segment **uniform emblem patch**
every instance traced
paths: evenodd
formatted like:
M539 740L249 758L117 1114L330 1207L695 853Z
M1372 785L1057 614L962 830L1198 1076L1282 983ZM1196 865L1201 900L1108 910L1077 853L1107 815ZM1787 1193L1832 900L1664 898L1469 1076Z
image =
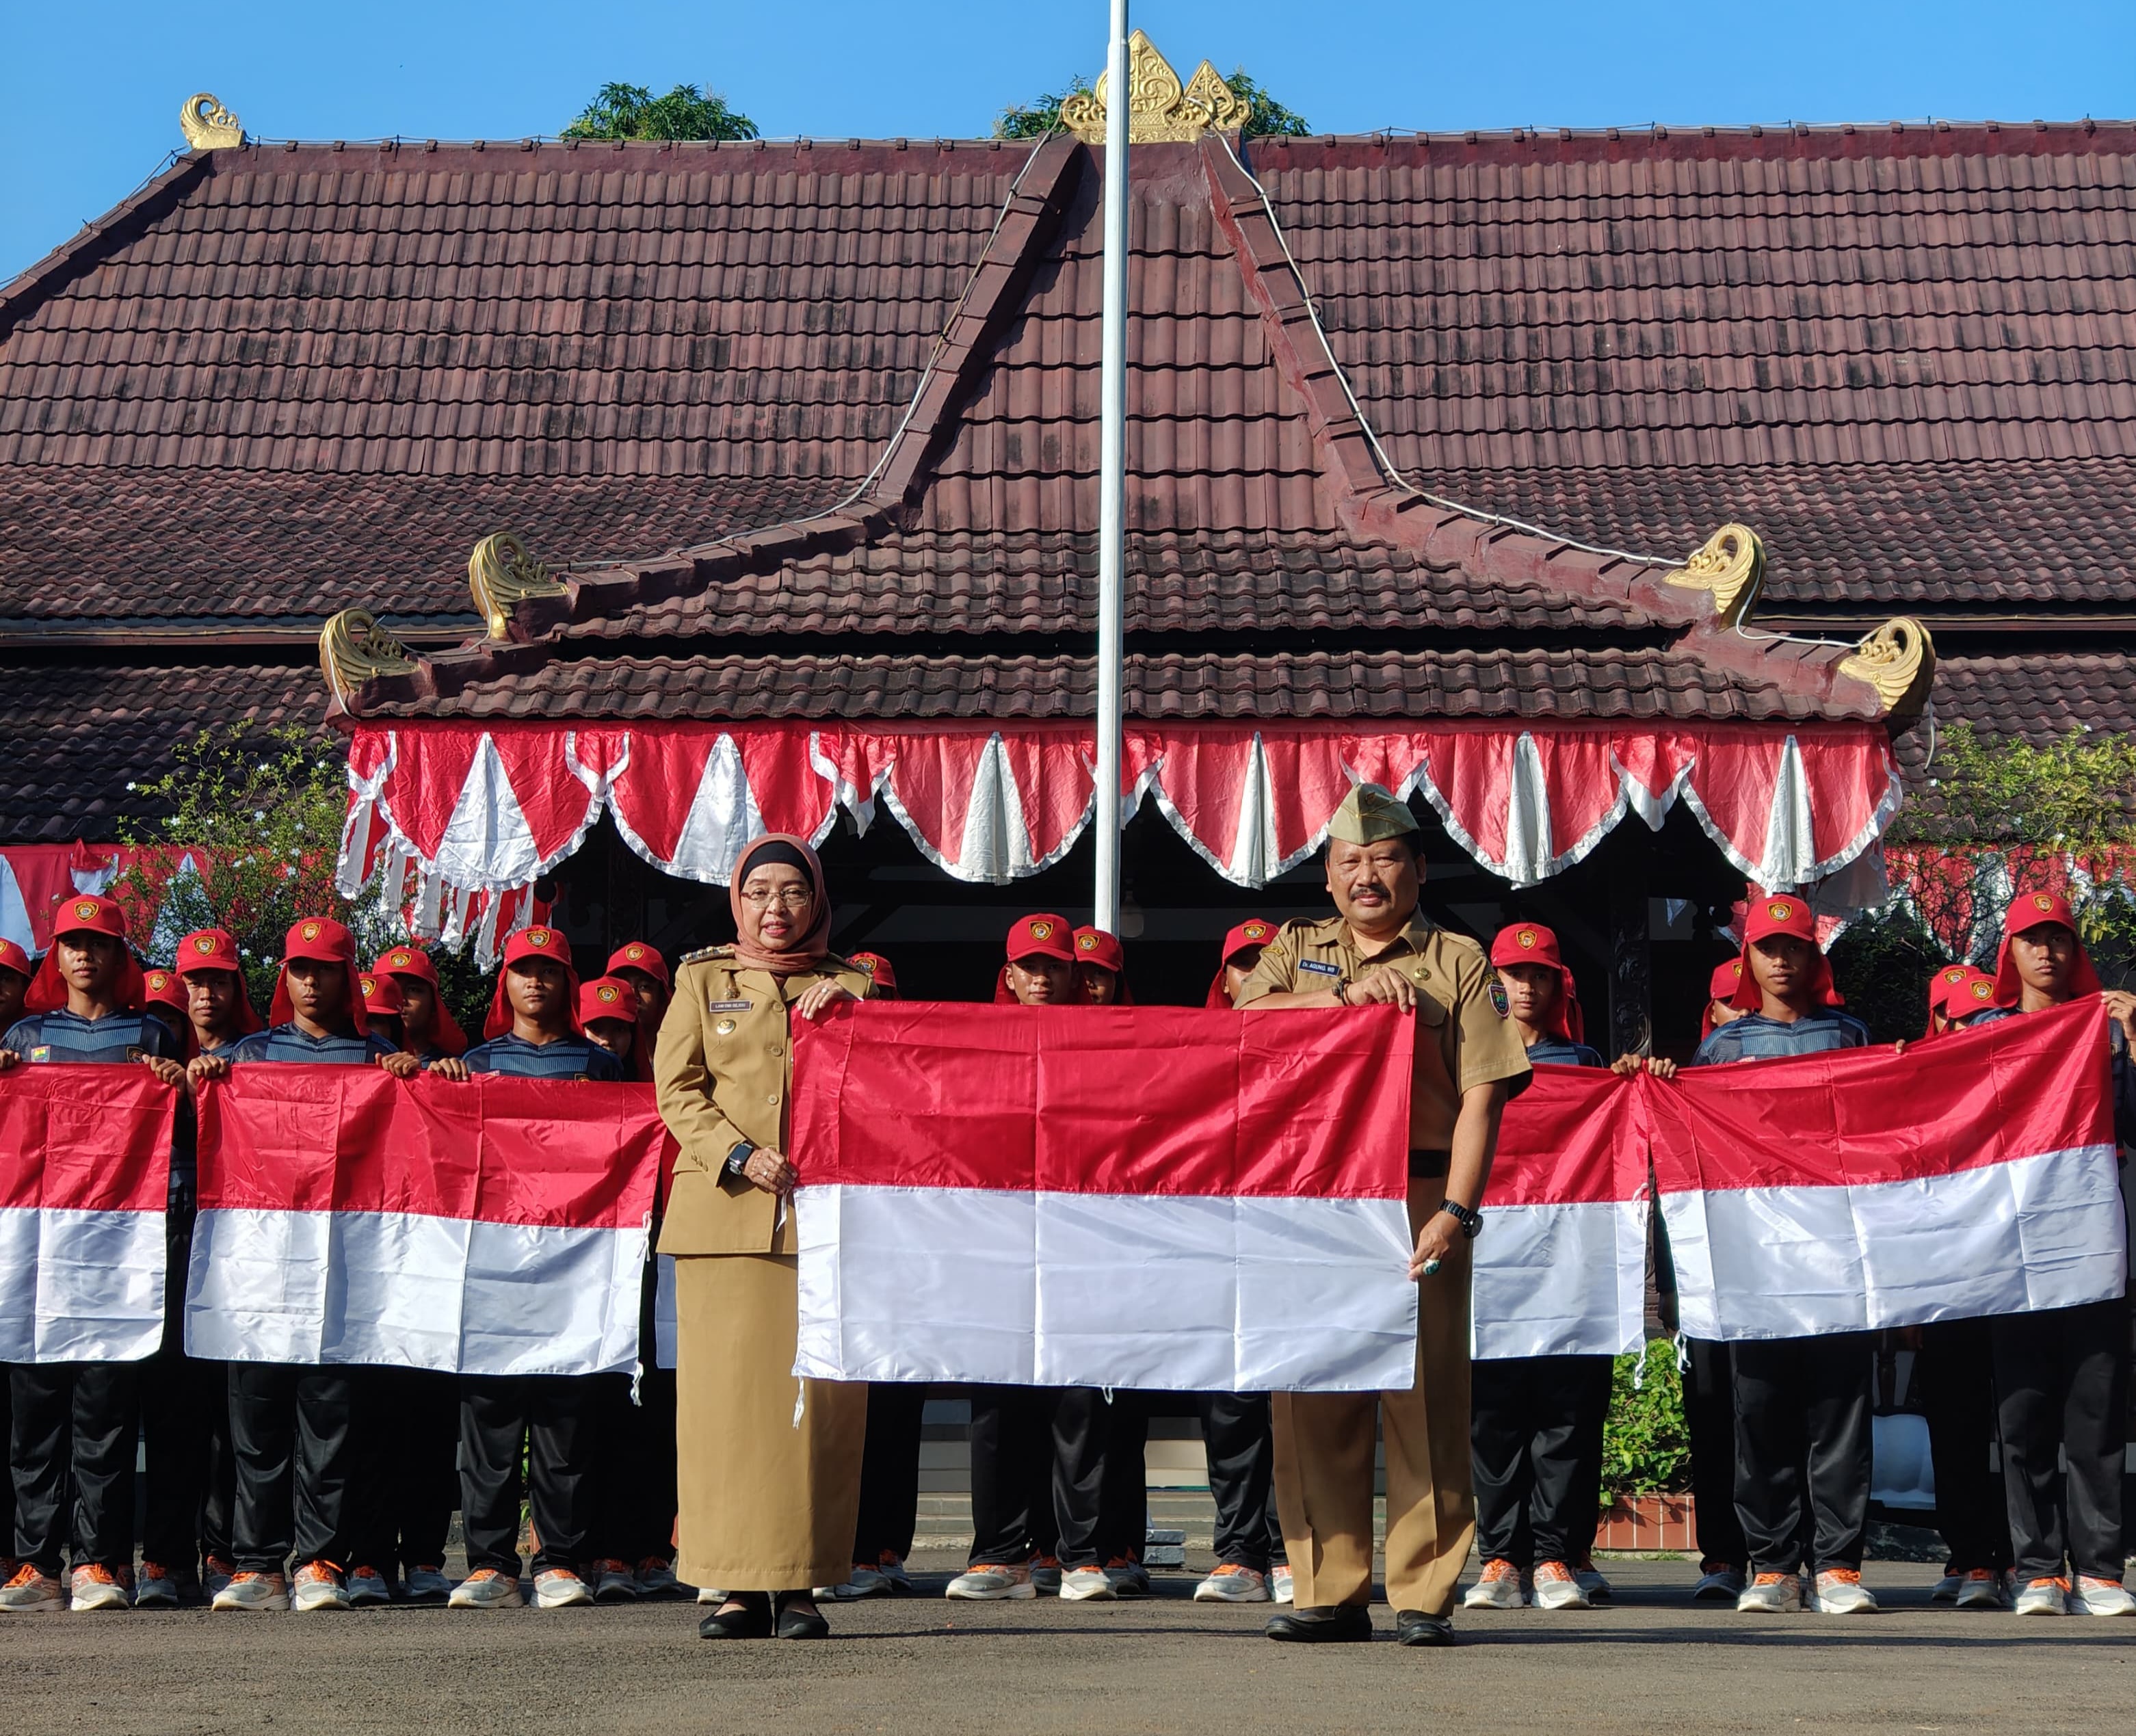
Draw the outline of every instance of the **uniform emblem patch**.
M29 1050L27 1058L31 1063L49 1063L51 1058L51 1048L48 1045L34 1045Z
M95 902L89 901L80 901L73 905L73 913L75 920L85 921L95 920L99 913L99 907Z
M1488 986L1491 1003L1494 1009L1502 1019L1509 1017L1510 1010L1508 996L1503 984L1493 979Z
M214 937L208 936L196 936L194 942L196 951L204 956L214 955L217 950L217 943Z
M1964 966L1953 966L1946 969L1943 975L1945 984L1955 984L1963 980L1966 973Z
M2051 896L2042 893L2035 893L2032 899L2035 908L2042 912L2050 912L2054 909L2055 901Z
M1524 928L1519 931L1516 937L1517 945L1524 950L1532 950L1538 943L1538 936L1533 929Z
M528 931L529 945L536 949L546 949L551 943L551 932L546 929L537 928Z
M400 951L394 953L389 960L389 964L396 970L406 967L412 964L412 956L405 951Z
M596 998L605 1004L613 1004L619 999L619 991L614 986L604 985L598 987L595 991Z
M1041 921L1032 923L1029 931L1032 938L1042 941L1051 938L1053 930L1052 926L1050 922Z
M316 921L308 921L301 925L299 932L302 939L307 941L314 941L318 938L321 931L320 926Z
M644 956L644 948L640 945L634 942L625 949L625 956L634 961L642 959Z
M1249 922L1244 926L1241 931L1245 939L1251 941L1265 941L1269 932L1268 925L1256 921Z
M1975 999L1984 1002L1992 999L1995 988L1992 982L1983 980L1973 984L1970 992Z
M1792 905L1785 900L1770 902L1768 907L1768 913L1770 919L1775 921L1784 922L1791 919L1794 912Z
M367 1000L375 996L376 990L376 980L370 977L359 978L360 992Z

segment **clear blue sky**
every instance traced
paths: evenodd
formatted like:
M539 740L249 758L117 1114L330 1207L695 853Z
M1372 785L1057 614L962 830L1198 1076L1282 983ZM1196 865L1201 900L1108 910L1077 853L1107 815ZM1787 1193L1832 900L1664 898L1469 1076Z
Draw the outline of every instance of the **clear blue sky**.
M180 140L176 114L189 92L214 91L260 137L512 138L558 130L603 81L709 83L772 136L981 136L1002 107L1100 69L1105 0L976 4L949 0L623 1L621 4L303 0L227 0L204 7L121 0L16 0L7 9L8 94L0 119L9 172L0 184L0 280L12 275L127 195ZM1546 0L1446 6L1427 0L1142 0L1134 17L1184 75L1205 55L1225 71L1240 63L1320 130L1915 119L2127 117L2136 111L2136 2L2080 0L1788 0L1754 6L1687 0Z

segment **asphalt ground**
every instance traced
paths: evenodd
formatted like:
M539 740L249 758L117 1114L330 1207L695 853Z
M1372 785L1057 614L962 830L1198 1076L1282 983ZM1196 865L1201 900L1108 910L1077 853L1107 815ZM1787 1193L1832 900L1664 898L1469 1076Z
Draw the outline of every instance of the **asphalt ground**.
M1685 1601L1694 1570L1680 1560L1609 1561L1616 1607L1588 1612L1463 1612L1454 1650L1415 1650L1391 1644L1386 1611L1373 1646L1279 1646L1260 1636L1268 1607L1195 1605L1192 1573L1159 1574L1158 1597L1144 1604L947 1603L939 1590L960 1559L937 1554L915 1559L925 1596L835 1607L828 1643L699 1641L694 1604L480 1613L402 1608L321 1615L213 1615L203 1610L0 1618L0 1669L12 1729L98 1734L259 1731L444 1733L850 1731L1435 1731L1497 1732L1864 1730L2029 1732L2129 1728L2136 1699L2136 1621L2032 1620L1932 1607L1933 1566L1872 1563L1866 1578L1887 1607L1875 1617L1740 1617Z

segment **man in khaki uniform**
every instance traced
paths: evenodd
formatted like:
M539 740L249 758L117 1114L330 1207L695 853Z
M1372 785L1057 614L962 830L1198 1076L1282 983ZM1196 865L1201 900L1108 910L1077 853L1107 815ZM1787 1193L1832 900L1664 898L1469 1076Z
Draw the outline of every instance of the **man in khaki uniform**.
M1469 1434L1469 1254L1505 1102L1527 1083L1531 1071L1504 993L1480 945L1436 927L1416 909L1422 874L1418 826L1405 806L1373 786L1359 786L1331 822L1326 880L1339 914L1325 921L1284 923L1235 996L1238 1009L1394 1004L1413 1014L1415 1026L1408 1207L1416 1244L1410 1270L1420 1284L1416 1385L1408 1391L1369 1393L1275 1393L1273 1402L1277 1505L1294 1579L1294 1608L1268 1623L1269 1638L1306 1641L1370 1640L1375 1408L1380 1413L1386 1466L1386 1586L1401 1641L1415 1646L1452 1643L1451 1608L1474 1530Z

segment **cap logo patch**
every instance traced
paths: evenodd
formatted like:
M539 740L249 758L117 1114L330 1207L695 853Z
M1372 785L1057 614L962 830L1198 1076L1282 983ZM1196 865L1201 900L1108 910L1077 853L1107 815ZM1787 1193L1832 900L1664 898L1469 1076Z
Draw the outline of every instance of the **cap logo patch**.
M171 980L167 973L159 970L150 973L147 980L148 987L153 991L161 991L168 986Z
M204 956L214 955L217 950L217 944L214 937L208 936L196 936L193 943L197 952Z
M1973 984L1970 993L1976 1000L1985 1001L1991 999L1994 991L1994 985L1988 981L1983 980Z
M76 920L86 921L95 920L100 913L99 905L92 901L80 901L73 906L73 914Z
M413 961L410 954L405 951L398 951L392 955L389 961L396 968L404 967L410 965Z
M642 946L634 943L626 948L626 956L634 960L640 959L644 956L644 951Z
M376 992L376 985L374 979L368 977L360 978L360 989L362 994L367 999L372 997Z
M1098 937L1094 934L1086 934L1078 937L1077 945L1080 950L1085 951L1094 951L1098 949L1099 943Z
M2056 902L2051 896L2043 893L2035 893L2032 897L2032 902L2036 909L2041 912L2051 912L2054 909Z
M1944 973L1944 980L1948 984L1956 984L1963 980L1966 974L1964 967L1954 966L1947 969Z
M300 931L301 938L308 942L318 939L321 931L320 924L314 921L308 921L301 925Z
M1029 931L1032 938L1041 941L1050 939L1053 932L1053 926L1049 921L1038 921L1031 923Z
M1521 948L1532 950L1538 943L1538 936L1533 929L1522 929L1517 935L1517 942Z
M545 929L537 928L529 931L528 938L530 946L536 949L546 949L551 944L551 932Z
M1794 907L1788 901L1774 901L1768 905L1768 915L1772 921L1784 922L1791 919L1794 914Z
M604 1004L614 1004L618 999L619 991L613 985L601 985L596 989L596 997Z
M1266 924L1258 921L1250 921L1243 926L1242 932L1245 938L1250 941L1260 941L1265 938L1269 931Z
M866 973L873 975L876 969L876 962L872 956L864 954L857 957L853 961Z

